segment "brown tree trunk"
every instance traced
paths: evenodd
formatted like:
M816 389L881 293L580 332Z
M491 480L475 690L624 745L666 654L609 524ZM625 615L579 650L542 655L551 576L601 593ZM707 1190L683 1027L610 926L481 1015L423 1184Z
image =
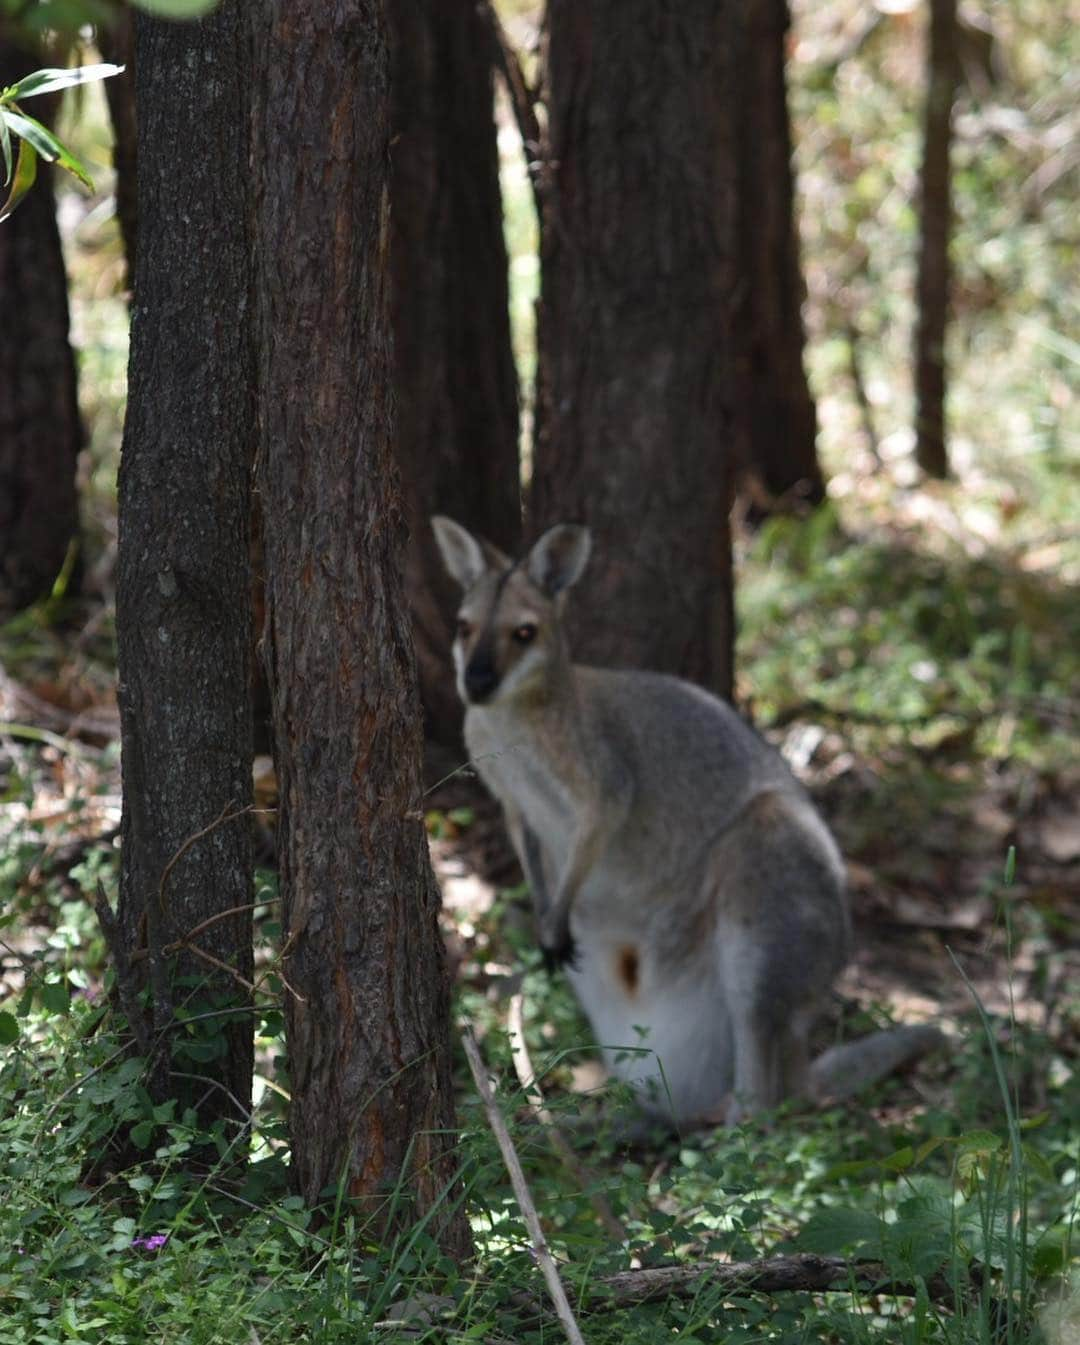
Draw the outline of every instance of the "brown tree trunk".
M389 81L383 5L355 0L270 0L259 39L259 105L256 118L257 227L262 365L260 487L264 512L267 620L264 646L272 695L280 804L279 857L286 940L286 1012L291 1084L292 1171L297 1188L309 1203L340 1182L387 1233L434 1207L433 1231L450 1251L462 1251L469 1237L462 1215L444 1200L453 1183L448 984L437 922L438 894L429 863L422 811L420 714L403 578L406 523L394 462L392 376L388 303L390 230L388 214Z
M177 1008L198 1004L246 1009L251 999L239 980L252 978L251 910L213 921L191 943L236 975L185 948L170 956L165 950L204 921L251 902L250 819L222 820L251 802L250 638L248 536L249 475L253 444L255 359L249 324L251 266L247 231L249 30L240 0L228 0L200 23L172 23L139 16L136 27L140 173L138 207L142 227L129 371L129 396L120 470L117 616L124 789L120 921L130 955L149 947L143 966L152 992L151 1029L168 1033ZM224 1054L201 1062L185 1033L154 1079L155 1091L201 1103L202 1118L238 1121L250 1102L253 1036L250 1014L211 1019L206 1031L224 1036Z
M740 457L765 490L754 498L759 509L817 504L824 498L824 484L816 454L816 414L803 363L804 333L801 310L804 293L794 213L794 181L785 76L785 40L790 21L787 0L743 0L737 8L737 46L734 74L737 86L739 173L738 191L739 283L736 317L734 428Z
M944 478L948 471L945 422L946 371L945 350L950 281L949 242L951 227L951 190L950 157L953 107L959 74L956 43L956 0L930 0L927 66L928 83L924 117L924 144L920 186L920 244L917 281L917 323L915 339L916 461L931 477Z
M459 746L463 711L455 689L450 648L458 596L437 553L429 522L432 512L446 513L513 553L521 540L517 386L510 336L507 273L494 119L491 32L474 0L389 0L392 61L392 298L397 396L396 441L411 531L406 577L427 737L447 746Z
M97 32L97 45L104 60L125 67L124 73L106 80L104 85L113 131L113 159L116 178L116 205L127 265L127 286L132 287L136 269L137 255L137 179L136 170L137 136L135 116L135 65L134 16L129 8L124 7L115 12L110 23L101 25Z
M55 216L52 172L40 161L37 182L16 211L0 227L0 416L0 617L27 605L48 591L60 572L78 527L75 472L82 434L77 401L76 369L70 345L66 271ZM0 86L11 84L43 64L38 55L9 42L0 30Z
M549 132L539 333L538 435L530 510L535 530L558 519L586 520L595 534L594 559L571 608L575 655L590 661L679 672L725 695L731 690L732 614L729 517L733 475L731 374L737 160L732 129L732 4L708 0L627 7L623 0L549 0L546 86Z

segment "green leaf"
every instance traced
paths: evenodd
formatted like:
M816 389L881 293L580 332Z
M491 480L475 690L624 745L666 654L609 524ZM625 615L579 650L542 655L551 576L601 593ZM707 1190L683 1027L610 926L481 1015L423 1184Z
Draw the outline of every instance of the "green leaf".
M155 1127L152 1121L143 1121L134 1126L130 1132L131 1141L138 1149L144 1149L148 1147L151 1141Z
M19 1025L15 1016L3 1010L0 1014L0 1045L10 1045L19 1039Z
M76 1185L61 1190L59 1194L60 1204L65 1207L73 1207L85 1204L92 1199L94 1194L91 1189Z
M1044 1111L1032 1116L1019 1119L1019 1129L1022 1131L1028 1131L1042 1127L1051 1117L1050 1111Z
M2 150L5 168L4 187L10 182L13 169L13 160L10 131L5 120L0 119L0 150Z
M225 1052L227 1048L223 1037L204 1041L189 1041L180 1044L179 1051L190 1060L201 1063L209 1062L220 1058Z
M42 987L40 996L43 1007L50 1013L65 1015L70 1011L70 991L68 985L66 981L46 982Z
M880 1252L885 1225L876 1215L862 1210L838 1207L827 1207L814 1214L799 1233L797 1241L800 1250L833 1253L848 1247L873 1255Z
M970 1193L974 1188L977 1178L987 1170L987 1161L986 1150L968 1150L958 1155L956 1163L956 1172L965 1191Z
M1002 1138L992 1132L984 1130L974 1130L961 1135L956 1142L959 1153L992 1154L1002 1149L1004 1142Z
M32 146L26 141L21 141L11 187L7 198L0 210L0 223L9 217L32 186L36 178L37 166L37 155Z
M50 162L56 161L65 169L81 180L88 189L93 190L93 183L86 168L53 134L50 130L35 119L6 106L0 106L0 119L6 121L10 129L30 143L43 158Z
M47 162L51 162L57 158L59 143L51 132L34 119L24 115L14 107L5 104L0 106L0 119L6 123L10 130L27 141Z
M932 1153L945 1142L945 1136L933 1136L926 1140L915 1149L914 1160L914 1165L919 1165Z
M216 7L218 0L133 0L135 7L145 12L162 18L181 19L191 19L203 16Z
M7 97L13 102L23 98L42 95L70 87L114 76L124 71L125 67L106 63L102 63L69 69L49 68L38 70L25 77L7 91Z
M830 1186L840 1179L864 1174L876 1168L879 1162L876 1158L867 1159L842 1161L832 1165L819 1177L815 1178L815 1185Z
M887 1172L901 1172L906 1170L915 1162L915 1152L911 1146L906 1146L881 1160L881 1165Z
M1060 1273L1068 1264L1071 1256L1075 1234L1073 1229L1067 1224L1058 1224L1044 1231L1032 1251L1032 1264L1035 1274L1043 1279Z
M1056 1181L1053 1167L1045 1155L1033 1145L1025 1143L1022 1147L1022 1153L1029 1168L1041 1179L1048 1184L1052 1184Z

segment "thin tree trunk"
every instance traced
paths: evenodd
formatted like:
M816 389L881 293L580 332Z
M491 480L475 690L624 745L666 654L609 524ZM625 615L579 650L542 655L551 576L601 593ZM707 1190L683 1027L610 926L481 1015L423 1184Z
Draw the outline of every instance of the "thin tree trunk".
M433 1208L432 1230L450 1252L461 1252L469 1240L463 1217L448 1201L454 1179L447 981L423 820L420 717L403 577L406 520L394 463L392 376L388 303L390 230L388 214L389 80L383 5L352 0L271 0L259 38L260 103L256 116L257 224L262 365L260 485L264 513L267 621L264 645L273 702L280 805L279 857L286 939L286 1012L291 1084L292 1170L297 1189L311 1203L339 1183L375 1220L384 1236Z
M411 529L406 575L427 737L447 746L459 747L462 715L449 653L458 596L438 555L428 519L433 512L446 513L513 553L521 540L517 386L509 327L507 272L494 119L491 32L475 0L389 0L393 82L392 201L392 298L397 396L396 440Z
M116 177L116 209L126 256L128 289L133 286L137 257L137 180L136 171L137 133L135 117L135 68L134 17L131 10L125 7L116 11L110 23L99 26L96 40L103 59L125 67L124 73L106 80L104 85L113 131L113 158Z
M37 181L18 209L0 227L0 379L0 615L22 608L49 591L60 572L78 527L75 475L82 434L77 401L76 369L69 339L67 280L56 220L52 170L40 162ZM0 31L0 86L12 84L42 64L39 56L8 41Z
M824 484L816 454L816 414L803 363L804 335L801 310L804 293L794 212L794 181L785 74L785 41L790 22L787 0L743 0L737 11L738 50L733 73L738 86L739 139L738 223L740 256L735 365L735 434L743 462L760 480L767 503L787 508L817 504L824 498Z
M549 137L539 329L538 435L530 506L534 530L559 519L587 520L595 535L594 558L571 610L575 653L586 661L678 671L725 695L731 690L732 600L729 517L733 475L731 374L737 159L733 140L732 7L712 0L628 8L622 0L549 0L546 85Z
M944 478L948 471L945 418L946 377L945 352L950 283L949 246L952 216L950 158L953 107L959 74L956 43L956 0L930 0L928 47L928 83L924 117L924 147L920 189L921 226L917 284L917 326L915 340L916 453L917 464L930 476Z
M248 684L250 649L248 507L254 412L255 361L249 326L241 318L250 306L250 263L247 231L249 30L240 0L226 1L199 23L172 23L139 16L136 23L141 232L129 372L129 397L119 478L118 641L124 791L120 921L129 953L144 970L152 992L152 1030L167 1033L177 1008L196 1002L245 1006L251 998L238 979L252 976L251 911L216 920L191 940L203 953L165 950L202 922L251 901L250 819L223 820L251 803L251 720ZM165 1056L153 1084L157 1093L200 1101L201 1118L237 1121L250 1104L253 1036L249 1015L213 1020L228 1049L217 1059L185 1059L187 1035L176 1040L170 1080ZM175 1072L202 1075L214 1083L179 1078ZM206 955L231 968L236 975L213 967Z

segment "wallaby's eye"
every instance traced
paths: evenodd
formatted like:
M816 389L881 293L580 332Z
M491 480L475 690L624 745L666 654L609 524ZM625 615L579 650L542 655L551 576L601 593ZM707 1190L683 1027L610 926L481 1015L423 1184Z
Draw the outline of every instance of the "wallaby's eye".
M512 639L517 643L521 645L527 645L533 641L537 633L538 627L533 623L524 623L512 631Z
M458 638L465 641L471 635L473 628L470 622L463 619L459 619L456 624L456 633Z

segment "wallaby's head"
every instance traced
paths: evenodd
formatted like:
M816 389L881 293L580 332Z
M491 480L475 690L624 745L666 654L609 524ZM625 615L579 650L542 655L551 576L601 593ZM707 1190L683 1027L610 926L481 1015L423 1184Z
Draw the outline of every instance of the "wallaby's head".
M453 651L459 692L466 704L477 705L543 693L568 657L560 625L562 594L582 575L590 553L590 534L586 528L566 523L545 531L526 556L515 563L488 542L479 540L449 518L437 516L432 519L433 530L447 570L463 590Z

